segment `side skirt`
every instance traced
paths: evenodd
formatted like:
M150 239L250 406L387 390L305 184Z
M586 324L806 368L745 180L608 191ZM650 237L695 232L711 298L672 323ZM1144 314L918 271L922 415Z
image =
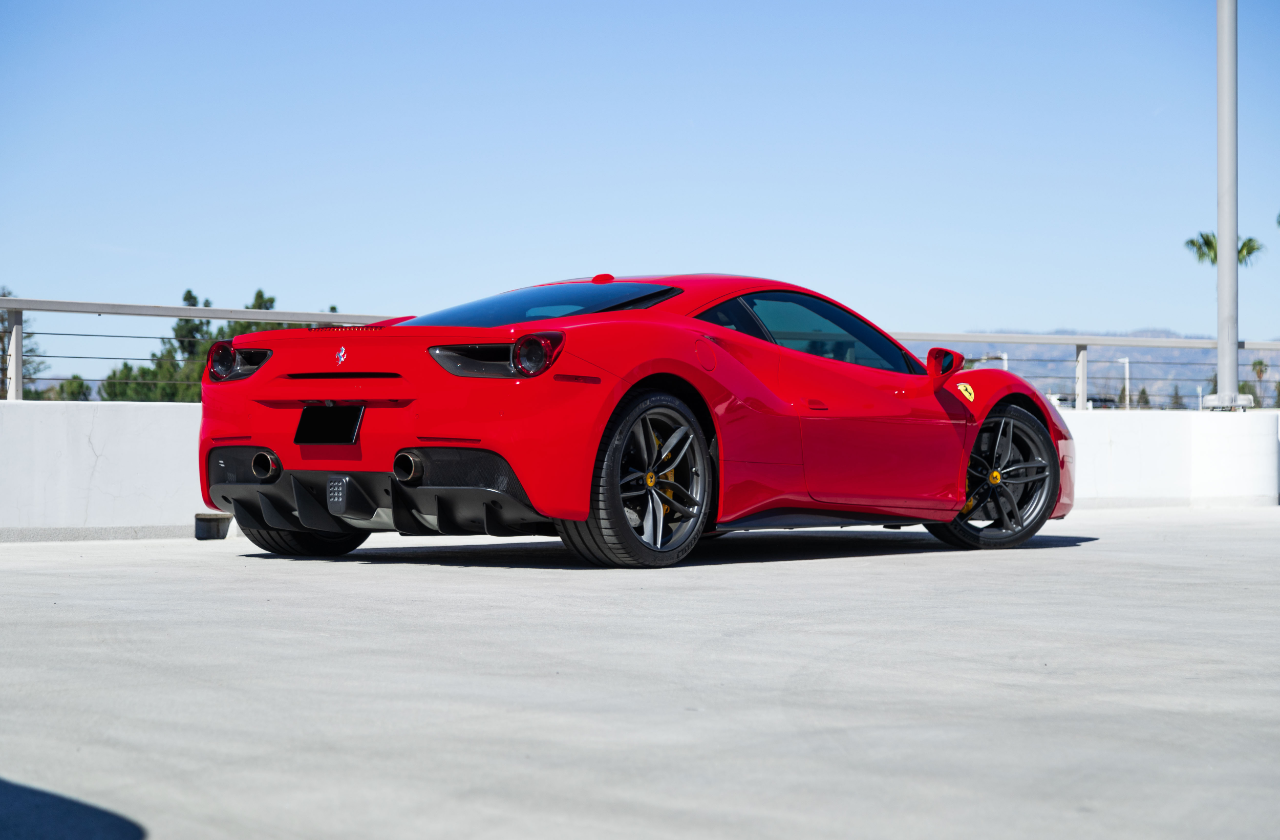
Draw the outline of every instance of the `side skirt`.
M760 512L734 521L717 523L715 531L734 531L865 526L880 526L901 527L907 525L925 524L934 520L831 510L817 510L802 508L777 508Z

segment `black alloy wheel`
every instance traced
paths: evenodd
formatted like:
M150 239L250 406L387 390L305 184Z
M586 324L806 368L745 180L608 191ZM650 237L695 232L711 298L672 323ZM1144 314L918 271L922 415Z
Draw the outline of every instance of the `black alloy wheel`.
M706 525L713 493L714 475L703 431L690 409L678 398L660 391L636 395L619 407L607 428L598 453L593 480L591 510L586 522L556 520L556 526L566 546L583 558L598 565L626 567L661 567L676 564L692 550Z
M1060 477L1060 470L1055 446L1046 428L1034 415L1016 406L1004 405L993 409L980 428L968 464L967 501L952 522L927 524L926 528L936 537L957 548L972 549L1010 548L1021 544L1038 532L1050 515L1057 500Z
M367 540L370 532L360 532L347 534L331 535L308 532L244 529L245 536L258 547L273 553L288 556L337 556L344 555L357 548Z

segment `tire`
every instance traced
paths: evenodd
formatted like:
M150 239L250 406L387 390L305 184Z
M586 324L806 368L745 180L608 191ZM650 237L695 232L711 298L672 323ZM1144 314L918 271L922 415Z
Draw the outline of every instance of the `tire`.
M1000 405L990 412L979 430L969 459L966 506L951 522L926 524L927 530L943 542L958 549L1005 549L1021 545L1037 533L1047 520L1056 504L1060 482L1060 468L1055 445L1043 424L1029 412L1013 405Z
M258 547L273 553L288 556L339 556L347 554L364 543L369 536L369 532L363 532L331 536L308 532L244 529L245 536Z
M705 437L695 416L685 403L670 394L655 391L638 394L621 404L607 426L598 450L592 480L590 512L586 521L556 520L556 528L567 548L595 566L649 568L672 566L693 550L707 524L716 478Z

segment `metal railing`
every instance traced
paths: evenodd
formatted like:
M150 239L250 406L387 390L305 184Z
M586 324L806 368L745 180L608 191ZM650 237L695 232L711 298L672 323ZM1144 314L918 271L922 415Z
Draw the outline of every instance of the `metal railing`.
M9 315L10 335L7 381L7 399L22 400L22 312L29 311L235 321L258 320L282 323L328 325L362 325L384 320L389 316L338 313L101 303L20 298L2 298ZM1049 345L1075 347L1074 360L1018 359L1012 360L1041 362L1068 361L1075 364L1074 387L1075 405L1083 407L1088 403L1089 347L1127 347L1138 348L1216 350L1216 339L1131 337L1127 336L999 333L939 333L902 331L890 333L902 342L929 342L940 345L957 344ZM1280 351L1280 341L1239 341L1240 350ZM1105 363L1125 363L1125 394L1129 394L1128 359L1117 359ZM66 357L40 354L39 358L106 358L102 357ZM93 336L123 338L161 338L150 336ZM1169 363L1214 366L1210 362L1180 363ZM1002 360L1006 370L1010 360L1005 352ZM1038 377L1044 379L1063 379L1068 377ZM94 335L81 333L61 335Z
M279 323L328 325L363 325L385 320L388 316L320 312L316 313L270 310L124 304L34 299L10 297L0 300L8 311L9 337L9 356L7 366L7 399L13 401L23 400L23 312L27 311L155 317L186 319L238 321L258 320Z
M946 333L890 332L894 337L903 342L912 341L935 342L942 344L976 343L1018 345L1042 345L1075 346L1074 405L1084 408L1088 403L1088 351L1090 346L1127 347L1140 348L1217 350L1217 339L1131 337L1127 336L1028 334L1002 333ZM1239 350L1280 351L1280 341L1238 341ZM1126 402L1130 401L1128 359L1117 359L1107 363L1125 363L1125 388Z

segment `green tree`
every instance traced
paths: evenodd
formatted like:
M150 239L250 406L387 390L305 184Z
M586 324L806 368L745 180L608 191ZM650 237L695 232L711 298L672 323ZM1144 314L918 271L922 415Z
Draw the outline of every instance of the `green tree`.
M72 378L64 380L58 384L58 396L59 400L82 402L86 401L93 395L93 390L88 383L83 380L79 374L72 374Z
M126 362L111 372L99 386L99 394L103 400L199 402L201 382L208 350L214 342L246 333L286 328L284 323L257 321L232 321L213 332L210 319L184 318L175 322L172 339L162 339L162 352L152 354L152 365L135 367ZM274 308L275 300L259 289L246 310L268 311ZM183 297L184 305L197 309L202 303L192 290L187 290ZM212 303L206 299L202 305L208 308Z
M1241 394L1253 394L1257 399L1257 393L1254 388L1253 384L1243 381L1238 382L1237 392ZM1208 394L1216 394L1218 391L1218 380L1217 373L1214 371L1209 380L1209 387Z
M1150 399L1145 387L1140 389L1137 399L1137 403L1140 408L1150 406Z
M84 402L93 396L93 388L77 374L72 374L69 379L65 379L56 385L52 385L40 392L40 400L59 400L67 402Z
M282 323L272 322L244 321L234 321L219 329L214 336L215 340L225 340L241 334L270 330L285 329L291 326ZM245 307L248 310L274 310L276 300L274 296L269 297L264 294L263 290L259 289L255 293L253 302Z
M1170 405L1171 408L1180 409L1185 408L1184 400L1180 393L1179 387L1175 384L1171 398Z
M1196 237L1187 240L1183 245L1196 256L1197 262L1201 263L1208 262L1215 266L1217 262L1217 241L1216 234L1208 232L1200 232ZM1249 266L1254 257L1264 250L1264 246L1255 238L1239 238L1238 257L1238 263L1243 266Z
M1261 359L1256 359L1251 364L1251 368L1257 380L1257 387L1255 393L1255 398L1259 407L1262 405L1262 381L1269 368L1266 362Z

